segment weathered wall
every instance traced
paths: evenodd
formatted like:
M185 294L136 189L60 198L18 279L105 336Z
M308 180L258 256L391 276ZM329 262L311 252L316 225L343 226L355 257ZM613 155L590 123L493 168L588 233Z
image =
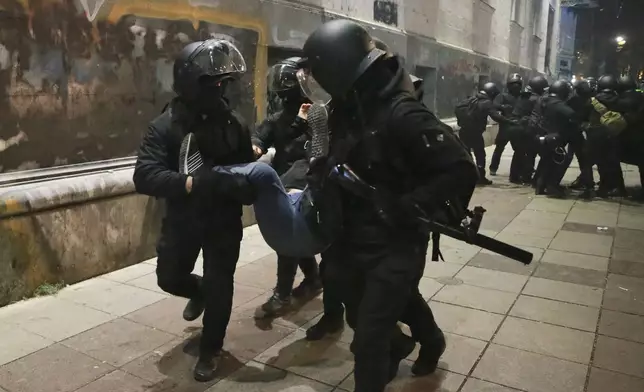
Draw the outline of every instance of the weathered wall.
M407 59L408 69L427 78L427 103L444 117L451 117L453 104L473 92L480 81L491 80L502 81L507 73L519 70L526 75L543 70L547 11L541 13L539 28L531 27L534 11L529 5L539 0L135 0L0 0L0 172L55 166L129 156L134 154L148 121L160 111L172 95L172 58L187 42L212 36L230 39L239 46L249 66L249 71L232 97L239 111L251 122L265 114L265 78L269 48L300 48L309 33L326 20L348 16L364 21L373 35L383 39ZM522 17L512 22L512 1L522 2ZM549 1L541 1L541 8L546 9Z

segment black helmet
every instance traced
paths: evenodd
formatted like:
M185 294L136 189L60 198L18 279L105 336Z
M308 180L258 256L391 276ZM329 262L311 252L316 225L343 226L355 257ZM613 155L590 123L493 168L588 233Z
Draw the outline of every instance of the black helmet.
M529 85L532 90L533 93L537 94L542 95L545 91L549 86L549 84L547 80L544 76L540 75L534 77L529 81Z
M352 89L358 78L377 60L386 55L386 51L376 48L374 41L366 30L357 23L347 20L335 20L326 23L316 29L308 38L303 47L304 54L308 61L310 73L320 86L333 97L341 98Z
M599 91L616 91L619 87L618 80L612 75L605 75L601 77L600 77L597 84L597 87Z
M563 100L567 100L571 93L572 89L571 85L568 81L562 80L558 80L552 84L549 88L549 95L558 97Z
M279 62L270 68L268 75L268 88L270 92L280 95L287 93L300 91L300 87L297 75L298 70L301 68L302 58L300 57L291 57Z
M634 78L630 75L624 75L619 78L618 82L620 91L629 91L637 89L637 84Z
M189 44L181 50L174 63L173 72L174 81L173 88L178 95L188 100L195 100L198 96L202 86L207 78L207 84L218 83L225 79L238 77L246 71L246 64L238 49L228 41L216 39L210 39L205 41L198 41Z
M497 95L499 95L501 91L500 90L496 84L492 82L488 82L483 85L481 91L487 95L490 99L494 99Z
M509 75L506 84L508 85L517 84L522 85L523 83L523 79L521 75L517 73L514 73Z
M573 84L573 88L576 95L583 98L587 98L592 96L593 94L593 89L587 80L576 80Z

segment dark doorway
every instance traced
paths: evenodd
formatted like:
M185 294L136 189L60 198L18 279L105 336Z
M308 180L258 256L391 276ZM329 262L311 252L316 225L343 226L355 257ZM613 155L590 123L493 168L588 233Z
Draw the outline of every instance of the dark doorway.
M436 111L436 100L437 78L437 72L436 68L430 67L420 66L416 66L415 73L416 76L423 79L423 103L432 111Z

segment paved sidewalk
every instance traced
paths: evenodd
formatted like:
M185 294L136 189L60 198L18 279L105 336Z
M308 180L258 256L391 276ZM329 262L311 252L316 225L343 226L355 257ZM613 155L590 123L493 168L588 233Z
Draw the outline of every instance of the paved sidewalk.
M583 201L535 198L531 190L513 186L500 179L498 184L477 191L474 202L483 204L488 211L482 227L486 233L534 251L537 260L529 267L448 238L442 242L446 263L428 263L421 285L422 294L430 301L438 322L447 334L448 347L435 376L411 379L409 360L387 391L500 392L520 391L541 392L644 392L644 206L625 201ZM191 374L200 322L185 323L180 316L186 301L166 295L157 288L154 259L64 289L55 296L32 299L0 309L0 392L162 392L233 392L237 391L294 392L353 391L352 356L348 349L352 334L347 330L338 338L310 344L303 339L305 329L319 317L323 305L316 298L298 311L266 325L252 319L254 309L266 299L275 282L276 256L264 243L256 227L246 229L236 280L235 305L225 347L228 352L220 381L204 384L192 382ZM627 181L634 183L638 173L628 168ZM510 150L502 161L507 173Z

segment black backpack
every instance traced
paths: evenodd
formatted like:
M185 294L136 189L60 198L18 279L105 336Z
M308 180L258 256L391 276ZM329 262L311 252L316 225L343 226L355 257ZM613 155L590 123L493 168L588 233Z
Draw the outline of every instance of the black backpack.
M478 107L479 99L474 96L467 98L456 105L455 110L455 114L459 127L465 127L471 125L475 120L478 113Z
M530 115L527 119L527 129L531 135L539 136L544 135L548 133L547 126L544 116L545 108L546 103L542 96L536 102L534 106L533 110Z

